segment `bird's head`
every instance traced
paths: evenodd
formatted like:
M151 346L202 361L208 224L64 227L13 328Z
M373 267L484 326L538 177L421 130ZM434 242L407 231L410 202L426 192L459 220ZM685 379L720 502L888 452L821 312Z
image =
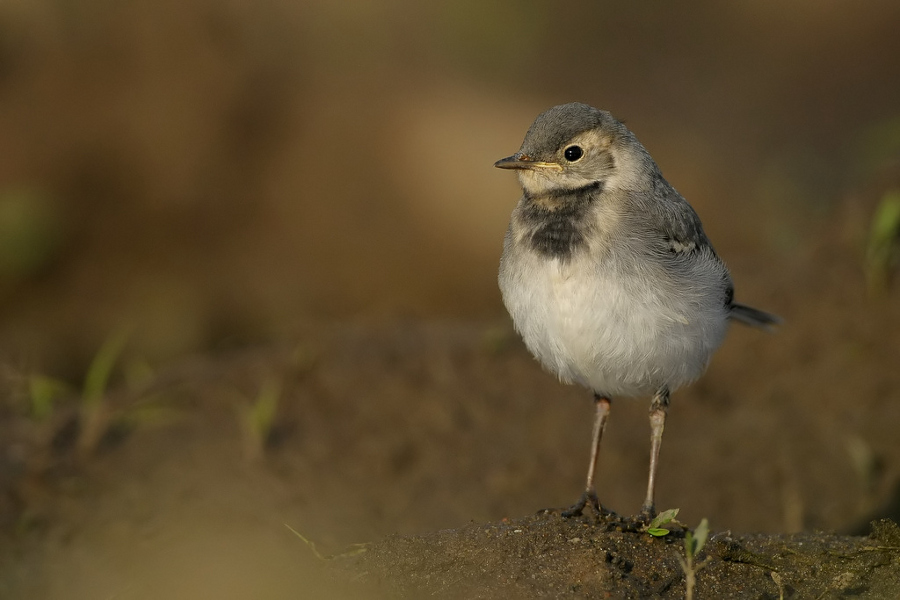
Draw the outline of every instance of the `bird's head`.
M495 163L494 167L517 170L520 183L527 194L537 196L549 193L560 193L600 182L607 189L632 186L640 181L640 175L646 173L647 164L653 165L652 160L630 131L609 113L581 103L570 103L551 108L538 116L529 129L518 152Z

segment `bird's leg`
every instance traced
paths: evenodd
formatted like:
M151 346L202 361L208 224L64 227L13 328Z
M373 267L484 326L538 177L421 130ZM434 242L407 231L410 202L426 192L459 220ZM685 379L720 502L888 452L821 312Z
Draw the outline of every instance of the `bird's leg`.
M651 403L649 415L651 430L651 453L647 493L646 498L642 507L641 516L649 521L656 516L655 503L655 485L659 454L669 402L669 389L663 386L655 395Z
M585 489L579 501L569 509L563 512L562 516L567 518L581 515L589 502L599 516L602 511L596 491L594 481L601 439L609 415L611 403L610 399L595 393L594 397L595 403L595 417L593 427L591 455L588 470Z

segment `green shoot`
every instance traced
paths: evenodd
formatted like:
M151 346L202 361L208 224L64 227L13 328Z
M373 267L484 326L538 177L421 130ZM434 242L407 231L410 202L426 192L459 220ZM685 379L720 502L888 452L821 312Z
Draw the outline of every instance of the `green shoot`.
M120 330L114 333L105 341L92 361L86 374L82 399L84 405L89 408L95 407L102 403L112 370L128 338L128 332Z
M709 533L708 522L705 517L693 532L689 531L686 532L685 541L686 556L695 558L704 547Z
M241 417L243 424L246 445L245 450L248 459L259 459L264 453L266 444L272 432L277 414L277 410L282 391L282 386L280 382L271 378L264 381L255 401L248 407L243 409Z
M679 561L684 572L686 578L685 582L686 588L685 596L686 600L693 600L693 595L696 582L696 576L698 572L708 564L709 558L696 562L697 557L704 547L708 538L709 531L708 522L705 517L698 526L692 533L689 529L686 533L684 542L685 552L684 557L678 556Z
M114 366L129 336L127 330L119 330L108 337L93 359L86 374L82 395L81 414L82 429L79 438L79 449L82 454L90 453L96 446L102 435L108 419L103 401L106 397L108 382Z
M663 526L674 521L679 511L677 508L664 511L656 516L649 525L646 531L653 537L662 537L669 534L671 531Z
M877 209L869 232L866 256L866 271L870 293L881 292L887 287L889 281L891 268L896 264L900 255L900 190L895 189L888 192L884 195Z

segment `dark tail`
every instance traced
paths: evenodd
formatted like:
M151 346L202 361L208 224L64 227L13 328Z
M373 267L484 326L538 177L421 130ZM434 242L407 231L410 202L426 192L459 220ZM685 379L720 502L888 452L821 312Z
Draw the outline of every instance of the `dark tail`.
M733 320L744 324L771 332L783 321L780 318L772 314L744 305L737 303L731 303L729 317Z

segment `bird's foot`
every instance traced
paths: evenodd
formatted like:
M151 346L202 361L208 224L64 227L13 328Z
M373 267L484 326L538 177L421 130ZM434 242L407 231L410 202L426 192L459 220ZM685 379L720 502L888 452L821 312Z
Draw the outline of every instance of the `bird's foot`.
M587 490L582 495L577 503L571 507L561 512L562 518L570 518L583 515L586 508L592 509L597 517L616 516L613 512L603 508L599 501L597 494L594 490Z
M643 505L641 511L635 518L639 522L643 523L644 525L648 525L655 519L657 515L657 511L653 505Z

